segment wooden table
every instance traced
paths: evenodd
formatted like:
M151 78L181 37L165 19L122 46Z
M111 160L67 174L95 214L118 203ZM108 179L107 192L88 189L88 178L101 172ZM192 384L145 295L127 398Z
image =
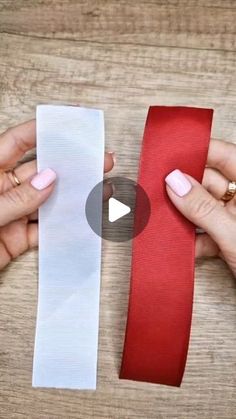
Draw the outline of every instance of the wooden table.
M103 108L106 116L106 150L116 150L117 164L113 173L136 178L141 139L148 105L155 104L213 107L215 111L213 136L231 141L236 140L236 1L232 0L133 0L97 0L0 0L0 118L1 130L33 117L37 103L78 104ZM236 284L225 264L219 260L204 260L197 263L194 312L190 350L182 389L118 380L118 373L121 357L128 299L130 260L130 242L123 243L103 242L103 257L99 350L98 387L96 392L31 389L31 380L37 297L37 251L33 251L19 258L0 274L0 418L58 419L91 418L125 419L178 418L204 418L211 419L236 418Z

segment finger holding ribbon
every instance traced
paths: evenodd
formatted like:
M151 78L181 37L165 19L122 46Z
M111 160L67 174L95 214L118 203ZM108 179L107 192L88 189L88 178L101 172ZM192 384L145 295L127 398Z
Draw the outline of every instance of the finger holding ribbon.
M36 143L36 126L35 119L8 130L0 135L0 269L4 268L11 260L29 249L37 246L38 240L37 210L47 199L53 191L57 176L51 167L37 174L37 164L35 160L20 164L17 162L24 157L26 152L34 148ZM111 170L114 164L113 153L106 153L104 163L104 171L107 172ZM108 198L111 193L108 186L104 191L104 198Z
M236 145L232 143L216 140L211 140L210 142L206 167L204 173L202 185L193 178L177 169L172 172L166 177L167 191L170 199L180 212L197 226L205 231L201 234L197 234L196 239L196 257L209 256L220 256L226 261L236 277L236 252L235 248L236 234Z

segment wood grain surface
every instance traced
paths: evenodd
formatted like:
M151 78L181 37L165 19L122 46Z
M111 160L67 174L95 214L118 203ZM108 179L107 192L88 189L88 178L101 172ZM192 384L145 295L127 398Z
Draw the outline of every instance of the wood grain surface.
M36 105L40 103L77 104L104 108L106 120L106 148L116 152L117 164L112 174L124 175L136 179L141 140L147 108L152 104L201 106L215 108L213 136L231 141L236 139L236 0L125 0L97 0L0 0L0 130L34 117ZM33 251L19 258L0 274L0 418L54 419L95 418L121 419L198 418L215 419L236 418L236 282L222 260L203 260L197 263L194 312L189 356L183 386L179 389L118 379L126 317L129 286L130 256L130 242L121 243L103 242L98 381L97 392L44 389L31 389L31 379L37 297L37 251Z

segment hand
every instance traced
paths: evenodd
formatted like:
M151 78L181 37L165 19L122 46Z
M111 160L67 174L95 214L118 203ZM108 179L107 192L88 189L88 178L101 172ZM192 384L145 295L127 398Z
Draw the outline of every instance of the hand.
M189 175L176 170L172 172L166 177L167 191L169 197L178 210L187 218L197 226L203 229L205 233L196 235L196 257L209 256L218 256L225 260L236 277L236 195L229 201L225 203L221 199L227 190L229 182L236 180L236 145L218 140L212 140L210 143L207 161L207 167L205 168L202 185Z
M42 203L49 197L53 190L56 178L56 174L51 169L47 169L39 174L36 174L36 160L31 161L17 166L14 171L21 184L17 186L11 172L7 172L7 170L14 168L27 151L35 147L36 137L36 132L35 121L30 121L16 127L9 129L4 133L0 135L0 269L4 268L11 260L29 249L37 246L38 240L37 210ZM113 165L113 157L112 153L105 153L105 172L111 171ZM109 197L111 185L108 185L104 191L105 197Z

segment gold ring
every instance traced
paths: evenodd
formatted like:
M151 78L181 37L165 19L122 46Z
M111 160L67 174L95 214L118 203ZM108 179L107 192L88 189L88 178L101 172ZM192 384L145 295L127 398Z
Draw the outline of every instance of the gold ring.
M222 200L227 202L228 201L232 199L236 193L236 182L234 181L230 181L228 185L227 191L226 192L222 198Z
M7 172L10 177L11 180L14 187L22 185L21 184L21 183L19 179L16 174L14 169L10 170Z

